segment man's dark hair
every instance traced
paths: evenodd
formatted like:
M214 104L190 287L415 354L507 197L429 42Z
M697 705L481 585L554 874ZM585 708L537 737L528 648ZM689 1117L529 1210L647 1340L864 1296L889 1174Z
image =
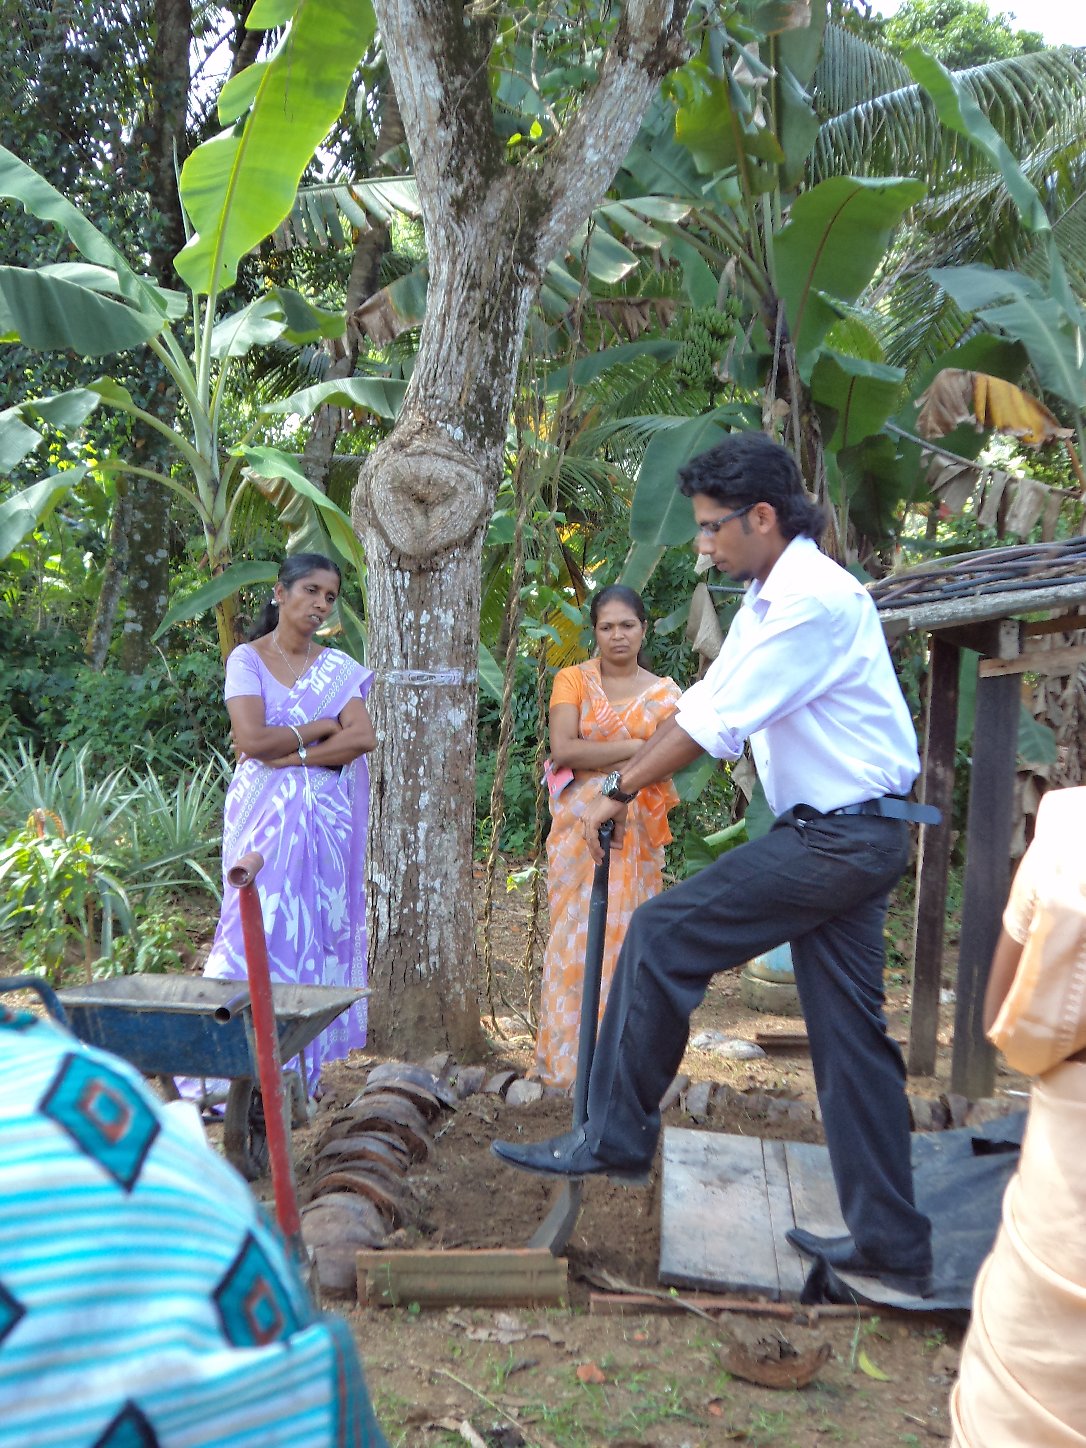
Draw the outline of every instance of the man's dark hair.
M687 498L698 492L734 508L764 502L773 506L782 535L789 540L803 534L818 540L826 524L825 514L807 493L796 462L788 451L762 432L735 433L717 445L692 459L678 474L677 487Z

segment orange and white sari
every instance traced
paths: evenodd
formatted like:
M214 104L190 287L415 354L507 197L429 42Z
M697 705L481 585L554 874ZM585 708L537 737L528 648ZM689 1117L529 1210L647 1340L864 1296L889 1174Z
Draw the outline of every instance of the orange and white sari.
M547 844L550 932L544 960L535 1073L546 1084L569 1088L575 1080L589 904L594 867L582 835L580 821L589 803L598 796L603 770L577 770L572 782L551 802L553 821ZM622 847L611 852L607 919L600 1004L602 1014L619 949L634 908L661 891L664 847L672 839L666 816L679 800L669 779L641 790L629 807ZM674 712L681 691L671 678L657 678L642 694L615 706L608 700L602 685L598 659L558 671L554 683L550 705L569 703L579 708L579 736L585 740L648 739L662 722Z

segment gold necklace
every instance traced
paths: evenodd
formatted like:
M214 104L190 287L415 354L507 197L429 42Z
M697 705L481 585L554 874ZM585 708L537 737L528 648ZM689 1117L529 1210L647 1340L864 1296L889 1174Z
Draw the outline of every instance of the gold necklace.
M312 638L308 641L306 656L300 671L295 672L287 656L280 646L277 636L278 628L271 633L271 641L293 677L294 683L297 683L308 667L312 648Z

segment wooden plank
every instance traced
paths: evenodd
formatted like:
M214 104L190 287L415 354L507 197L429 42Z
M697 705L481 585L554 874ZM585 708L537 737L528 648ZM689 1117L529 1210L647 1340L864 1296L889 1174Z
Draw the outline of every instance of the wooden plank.
M438 1251L408 1250L360 1251L356 1255L358 1300L363 1305L477 1306L532 1305L557 1305L567 1301L567 1263L544 1249L499 1249L493 1250L449 1249Z
M833 1236L847 1234L847 1228L841 1215L827 1148L809 1143L785 1142L785 1153L795 1224L818 1235Z
M787 1241L785 1233L795 1225L784 1141L763 1140L762 1144L771 1237L776 1255L777 1273L781 1297L799 1297L806 1279L808 1263Z
M971 650L986 658L1001 659L1011 659L1019 654L1021 646L1021 624L1010 618L1002 618L984 622L939 630L938 639L957 648Z
M922 801L942 810L942 823L920 830L917 858L912 971L912 997L907 1061L910 1074L931 1075L935 1070L948 877L952 844L953 800L959 696L960 649L937 634L932 639L927 682L925 738L922 784Z
M999 659L981 659L979 666L979 673L981 678L1020 674L1030 672L1041 674L1070 674L1086 657L1086 645L1071 645L1063 647L1029 652L1015 658Z
M660 1273L660 1282L675 1286L762 1293L776 1300L781 1291L771 1227L762 1145L758 1138L721 1135L669 1127L664 1135Z
M805 1031L786 1032L756 1031L754 1038L754 1043L767 1051L777 1050L784 1051L809 1051L809 1038Z
M1013 675L978 678L967 830L967 850L963 892L961 938L956 989L955 1028L950 1089L972 1101L992 1094L996 1056L983 1031L982 1007L991 961L998 937L1009 884L1018 723L1021 706L1019 680Z
M1086 628L1086 615L1079 613L1065 613L1049 619L1023 623L1023 638L1029 638L1054 633L1067 633L1079 631Z

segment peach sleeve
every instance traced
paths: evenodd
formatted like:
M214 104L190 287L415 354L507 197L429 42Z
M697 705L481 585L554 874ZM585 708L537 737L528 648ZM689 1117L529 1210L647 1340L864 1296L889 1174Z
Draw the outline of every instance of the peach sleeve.
M1002 919L1002 924L1008 935L1022 945L1026 942L1036 906L1037 894L1037 872L1039 864L1040 848L1036 842L1030 845L1022 859L1015 875Z
M580 709L584 696L584 686L582 672L577 666L560 669L553 682L550 703L551 708L558 704L571 704Z

